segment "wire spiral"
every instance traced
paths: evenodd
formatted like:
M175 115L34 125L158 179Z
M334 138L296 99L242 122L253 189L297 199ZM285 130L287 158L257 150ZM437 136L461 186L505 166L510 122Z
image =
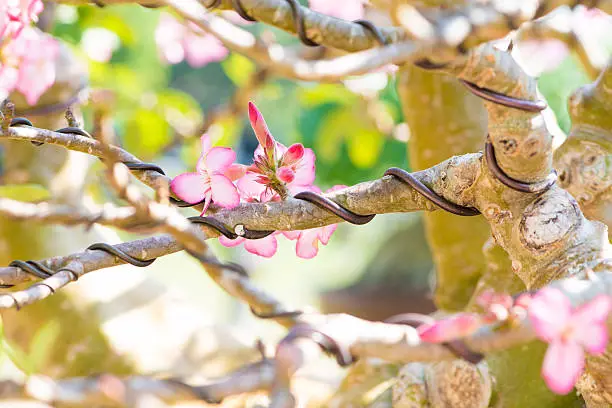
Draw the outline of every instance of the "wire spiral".
M321 46L307 35L304 14L304 9L297 0L285 0L289 5L294 23L296 33L300 41L305 45L311 47ZM380 29L369 20L359 19L352 22L361 25L380 45L386 45L390 43L386 40ZM258 21L246 11L242 4L241 0L232 0L231 2L234 10L240 17L247 21L254 22ZM217 8L221 5L222 1L220 0L214 0L205 7L211 10Z
M338 343L335 339L319 330L316 329L309 326L297 325L289 331L289 333L283 338L279 344L279 348L283 344L289 344L298 339L308 339L314 342L325 352L335 357L337 362L341 367L345 367L354 363L356 359L350 352L340 345Z

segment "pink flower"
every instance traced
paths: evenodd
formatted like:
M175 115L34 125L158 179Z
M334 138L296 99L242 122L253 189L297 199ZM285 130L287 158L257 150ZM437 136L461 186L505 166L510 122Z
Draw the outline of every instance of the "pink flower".
M186 59L189 65L196 68L204 66L209 63L221 61L228 55L228 51L217 38L203 31L198 27L192 23L184 24L177 20L172 15L165 13L161 13L160 20L155 32L155 40L163 60L170 64L176 64Z
M0 100L6 99L11 91L15 89L18 79L19 72L17 68L11 66L5 65L0 65Z
M544 358L542 372L543 378L550 389L557 394L568 394L571 390L584 369L584 348L591 354L600 354L604 352L608 341L608 333L605 323L612 304L609 297L601 295L580 307L573 309L567 297L559 289L545 288L536 293L530 303L528 313L537 336L542 340L550 344Z
M309 5L312 10L324 14L342 19L351 21L363 18L364 13L363 0L338 0L334 1L326 0L309 0Z
M233 163L237 155L232 149L221 147L212 147L209 137L205 134L201 138L202 154L196 166L197 172L191 173L184 173L174 178L170 185L171 189L177 197L191 204L195 204L204 200L204 208L202 214L204 214L211 201L224 208L233 208L239 204L240 198L237 190L231 178L241 173Z
M265 202L279 200L278 196L264 185L256 181L257 176L252 173L248 173L237 181L238 190L242 199L247 202ZM267 258L272 257L277 251L277 232L264 238L256 240L250 240L240 237L233 240L222 236L219 238L219 242L226 247L234 247L243 244L245 249L249 252Z
M468 313L460 313L451 317L422 325L416 328L422 341L433 343L443 343L473 334L477 330L481 327L483 323L479 315Z
M23 28L38 20L38 16L44 7L42 0L2 0L0 3L0 39L9 38L15 39L21 32Z
M315 156L313 151L298 143L292 145L288 148L274 139L270 132L263 116L252 102L249 102L249 117L252 127L260 144L254 152L254 164L247 169L259 175L258 182L265 184L271 188L286 187L290 192L295 193L309 188L315 180Z
M314 258L318 253L318 243L325 245L330 241L331 236L337 228L337 224L334 224L326 226L298 231L284 231L283 235L291 240L297 240L296 245L296 255L301 258L308 259ZM328 193L347 187L338 185L327 190ZM316 186L310 186L307 190L319 193L320 191Z
M2 55L4 64L2 71L3 80L0 89L1 94L9 93L15 90L20 91L26 98L28 104L33 105L37 102L41 95L51 87L55 80L55 61L59 53L59 44L55 38L27 26L17 38L9 43L4 47ZM17 68L17 80L13 79Z

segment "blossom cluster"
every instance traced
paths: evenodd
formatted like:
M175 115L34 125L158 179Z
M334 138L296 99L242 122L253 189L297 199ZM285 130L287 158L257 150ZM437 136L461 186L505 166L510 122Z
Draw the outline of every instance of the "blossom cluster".
M55 82L55 60L59 53L59 44L54 38L31 27L31 23L36 21L43 8L43 0L0 0L0 100L4 100L12 91L18 91L24 95L28 104L32 105L36 103L40 97Z
M523 294L515 300L510 295L485 292L477 299L478 305L483 309L483 313L462 313L417 327L421 340L434 343L442 343L468 336L488 324L504 322L511 324L527 315L537 337L548 344L542 367L542 376L548 387L557 394L566 394L571 391L584 369L585 361L585 351L592 355L598 355L604 352L608 341L607 318L612 306L612 301L609 296L601 295L579 307L573 308L568 298L559 289L545 288L533 295Z
M201 138L202 153L196 165L196 171L180 174L171 181L171 190L179 198L191 204L203 202L204 207L202 214L206 213L211 203L224 208L233 208L242 203L259 203L284 200L289 196L304 191L322 192L314 183L315 177L315 153L298 142L288 147L273 139L263 116L253 103L249 103L249 120L259 143L254 153L253 163L248 166L235 163L236 153L229 147L212 147L209 136L205 133ZM300 258L310 259L317 255L319 243L326 245L336 228L336 224L327 226L299 231L276 232L264 238L256 240L247 240L240 237L233 240L221 236L220 241L224 246L231 247L244 244L245 250L263 257L272 257L277 251L278 237L283 236L296 242L296 253ZM345 187L335 186L327 192Z
M191 22L185 23L178 20L170 14L166 13L161 13L159 22L155 32L155 39L160 56L163 61L169 64L176 64L186 60L189 65L195 68L202 67L210 63L221 61L227 56L229 52L219 40L214 36L205 32Z
M202 67L210 63L219 62L226 58L229 52L221 42L213 35L207 33L191 22L183 22L168 13L161 13L159 22L155 32L155 39L161 59L168 64L176 64L185 60L189 65L195 68ZM339 1L317 0L309 0L309 7L313 10L330 16L347 20L354 20L363 18L364 12L364 2L360 0L343 0ZM243 19L235 12L228 11L223 15L234 23L242 25L250 23Z

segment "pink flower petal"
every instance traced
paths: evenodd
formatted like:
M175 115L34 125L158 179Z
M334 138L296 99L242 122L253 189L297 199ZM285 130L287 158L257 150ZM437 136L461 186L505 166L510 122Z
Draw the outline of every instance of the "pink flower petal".
M204 200L207 195L210 191L210 184L208 178L198 173L183 173L173 179L170 184L171 191L179 198L191 204L194 204Z
M185 51L183 45L183 38L187 28L171 15L167 13L161 13L158 25L156 28L154 37L162 60L167 63L172 64L176 64L182 61L185 57Z
M201 149L201 156L206 156L211 149L212 147L212 143L210 138L208 134L204 133L201 137L200 139Z
M24 95L28 104L34 105L42 95L52 86L55 81L56 76L55 67L55 61L59 53L59 44L57 40L47 34L40 33L26 26L19 38L15 43L15 47L20 47L27 51L19 66L19 75L16 89Z
M314 183L315 177L315 155L312 149L308 148L305 148L303 157L296 169L295 177L292 184L299 185L310 185Z
M272 257L276 253L277 249L277 240L274 235L270 235L264 238L256 240L246 240L244 246L247 251L254 254L267 258Z
M561 395L569 393L572 390L584 367L584 352L582 348L578 343L572 342L563 342L559 340L555 340L549 345L544 358L542 370L542 375L548 387L554 392Z
M316 228L302 231L297 241L296 248L296 253L298 257L306 259L310 259L315 257L318 253L318 231Z
M205 200L203 205L203 209L201 213L201 216L204 216L212 200L212 191L211 189L207 195L206 194Z
M219 236L219 241L223 246L228 247L235 247L245 242L246 240L245 238L239 237L235 239L230 239L224 236Z
M295 176L295 173L291 168L287 167L279 167L281 168L277 169L276 174L279 180L285 183L290 183L294 180Z
M597 355L604 352L608 343L608 331L606 326L602 324L593 324L595 325L588 326L576 327L572 339L581 344L590 354Z
M257 108L253 102L249 102L248 109L249 107L249 117L251 125L260 144L265 150L269 150L269 149L274 147L275 142L270 132L263 116Z
M236 187L226 176L219 174L213 174L211 178L212 200L218 205L225 208L235 208L240 202L240 198Z
M287 151L282 154L281 165L284 166L290 166L296 163L303 158L305 149L301 143L297 143L290 146Z
M557 289L551 288L545 288L536 293L530 303L528 312L535 331L538 337L544 341L549 342L559 337L566 328L570 320L571 312L571 304L565 295Z
M332 235L336 229L337 228L337 224L333 224L320 228L319 235L320 240L323 245L327 245Z
M418 327L417 330L422 340L426 342L435 343L441 343L467 336L475 332L481 325L481 321L478 315L466 313L462 313L430 324L425 324Z
M246 175L246 166L236 163L232 163L227 169L224 173L224 175L233 181L236 181L240 179Z
M578 308L574 311L571 318L572 332L572 338L584 346L587 351L592 354L599 354L604 351L608 342L608 333L606 325L606 321L612 306L610 298L604 294L599 296Z
M199 34L192 31L188 31L184 38L184 45L187 63L192 67L197 68L202 67L210 63L221 61L226 58L229 52L221 42L215 36L208 34Z
M607 295L600 295L579 307L573 312L572 320L574 320L578 323L584 323L585 325L598 324L604 323L607 319L611 309L612 309L612 301Z
M292 240L298 239L301 233L301 231L283 231L281 232L287 239Z
M208 171L220 172L222 173L226 171L232 164L236 158L236 154L231 148L221 147L213 147L208 153L205 157L205 161L206 167Z

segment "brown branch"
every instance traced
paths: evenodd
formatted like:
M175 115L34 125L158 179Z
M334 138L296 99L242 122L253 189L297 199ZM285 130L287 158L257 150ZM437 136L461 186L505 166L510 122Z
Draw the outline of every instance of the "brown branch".
M290 78L308 81L314 81L335 82L347 76L362 74L391 63L409 62L419 58L424 49L418 44L410 42L399 42L381 48L365 50L357 53L338 57L327 60L311 61L300 57L296 51L285 48L277 44L273 45L266 45L261 42L251 33L232 24L226 20L213 14L207 13L205 7L192 0L164 0L164 3L186 19L192 22L205 31L215 36L228 48L246 56L264 67L269 68L276 73Z
M27 220L33 222L56 223L66 225L86 225L101 224L126 229L134 229L144 223L142 218L136 214L136 211L130 207L118 207L108 204L101 207L97 207L89 208L64 205L57 205L46 203L42 203L34 204L0 197L0 215L7 218L17 220Z
M165 380L142 376L135 376L124 378L106 374L96 376L61 379L56 380L42 376L32 376L23 383L9 380L0 382L0 400L17 399L28 399L53 404L54 407L99 406L139 407L148 399L153 397L162 402L169 404L193 401L204 401L210 403L217 403L229 396L268 389L272 382L274 371L273 360L265 359L259 362L248 365L222 378L213 380L203 385L192 386L177 380Z
M445 345L421 342L415 328L409 326L367 321L347 315L315 315L307 322L309 327L330 337L340 349L347 350L355 359L368 358L376 358L390 362L403 364L416 361L431 362L458 359ZM289 390L291 378L296 371L308 362L313 360L313 352L320 353L319 349L308 339L298 338L297 340L280 342L276 352L276 369L271 408L292 407L293 398ZM534 341L536 337L527 316L523 316L509 328L499 329L498 325L486 326L473 335L461 339L469 350L484 355L514 347ZM608 265L603 272L597 273L593 280L580 280L573 278L555 282L550 286L561 290L576 308L602 294L612 297L612 272Z
M286 230L305 229L327 225L342 221L335 216L311 203L295 199L277 203L254 203L242 204L234 209L219 211L214 217L232 228L241 225L251 230ZM436 207L410 187L390 176L364 183L325 195L353 212L362 214L418 211L419 210L432 210ZM469 187L474 183L480 168L480 155L472 154L448 160L435 167L414 174L419 180L447 199L462 205L469 206L473 199L469 192ZM152 259L182 250L182 246L172 236L162 235L116 245L117 248L139 259ZM83 273L118 265L123 263L113 256L100 251L89 251L47 259L41 262L50 269L56 270L73 260L81 264ZM31 280L33 278L20 269L13 267L0 268L0 284L15 284ZM160 213L158 220L169 220L168 207L156 203L151 213ZM204 236L210 238L217 237L220 233L208 227L202 227ZM244 281L234 273L228 283L247 285ZM81 138L89 144L98 144L98 142L85 138ZM177 225L189 226L182 217ZM259 292L253 289L253 296ZM223 275L219 275L217 279L222 279Z

